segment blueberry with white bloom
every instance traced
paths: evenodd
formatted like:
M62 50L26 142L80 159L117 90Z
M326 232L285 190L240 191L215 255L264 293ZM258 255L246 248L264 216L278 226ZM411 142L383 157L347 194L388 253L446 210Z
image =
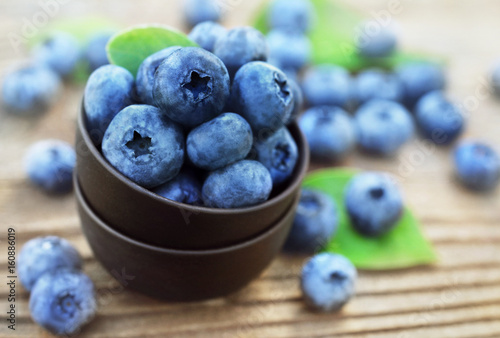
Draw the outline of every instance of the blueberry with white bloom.
M489 145L475 141L466 141L459 145L454 152L454 162L457 175L460 181L467 187L473 190L483 191L496 189L500 181L500 157L496 151Z
M376 237L384 235L395 227L403 212L403 201L399 188L389 176L385 174L374 172L365 172L357 175L351 180L346 188L344 195L346 208L352 224L356 231L367 237Z
M438 145L444 145L449 144L457 139L459 135L463 132L464 126L464 118L461 111L458 106L453 103L446 97L442 91L435 91L427 94L419 100L415 108L415 115L417 124L422 134L433 142Z
M308 253L313 253L324 247L336 232L339 218L337 208L332 198L328 195L322 192L308 189L303 189L301 193L299 204L297 208L292 228L285 244L284 249L289 252Z
M63 194L71 192L73 187L73 172L76 162L76 155L72 146L65 142L57 140L44 140L36 143L30 147L25 157L25 167L28 177L32 183L47 193L52 194Z
M321 253L310 259L304 266L302 270L301 283L301 287L304 298L307 304L312 308L316 310L325 312L330 311L338 311L355 295L355 285L357 278L357 271L353 264L345 257L339 254L325 253Z
M410 114L402 105L391 101L376 99L368 102L359 108L355 116L355 121L357 129L358 142L362 149L370 153L388 156L393 154L401 147L412 138L414 131L414 123Z
M355 125L352 118L343 109L333 106L319 106L311 108L305 112L299 121L299 125L307 140L310 147L311 155L313 158L324 161L336 162L340 161L348 155L354 148L356 144L356 132Z

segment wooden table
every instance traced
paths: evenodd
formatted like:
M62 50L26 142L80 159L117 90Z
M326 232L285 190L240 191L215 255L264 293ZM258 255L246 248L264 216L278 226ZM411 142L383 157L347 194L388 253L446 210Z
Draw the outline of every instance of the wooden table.
M53 234L67 238L79 249L85 259L85 270L95 282L99 293L99 312L94 322L83 330L82 336L95 337L169 336L194 337L310 337L314 336L363 337L500 337L500 191L487 195L470 194L452 180L449 149L427 149L417 139L392 160L381 160L355 155L344 164L368 169L387 170L399 177L408 203L424 225L424 231L434 244L441 259L436 266L389 272L361 272L356 297L340 314L314 314L304 307L298 287L298 274L306 257L293 258L279 257L262 276L240 292L229 297L196 304L175 304L163 303L120 288L95 260L80 230L73 197L48 198L27 183L22 167L22 155L32 142L46 138L57 138L72 141L82 88L68 85L62 97L50 113L35 119L22 119L0 113L0 204L2 276L6 276L6 228L11 227L16 229L18 251L24 242L36 236ZM500 103L485 92L484 82L491 64L500 53L500 45L497 40L500 29L500 2L493 0L435 0L409 1L401 0L402 11L393 17L400 24L403 48L443 55L449 58L450 93L469 108L470 120L466 136L484 139L500 149ZM178 8L181 1L133 0L72 0L60 5L51 15L50 21L60 18L98 13L128 25L146 22L159 22L179 26L181 19ZM21 32L23 25L42 10L37 1L1 0L0 5L0 76L26 55L13 50L7 34ZM49 336L29 318L28 294L18 285L17 314L17 331L6 330L7 288L5 279L1 282L0 337ZM227 15L227 25L246 24L261 1L226 1L236 5ZM356 0L350 2L369 13L388 9L388 0Z

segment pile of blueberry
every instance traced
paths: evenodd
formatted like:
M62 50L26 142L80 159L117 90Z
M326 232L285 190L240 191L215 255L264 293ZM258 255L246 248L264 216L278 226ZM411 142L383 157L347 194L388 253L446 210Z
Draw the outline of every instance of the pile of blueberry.
M143 61L135 77L123 67L108 65L98 68L90 77L85 90L84 103L89 133L109 163L130 180L164 197L180 202L215 208L238 208L252 206L266 201L274 188L285 186L292 175L299 156L297 146L287 127L294 119L295 97L286 75L279 69L267 63L268 51L265 37L253 27L240 27L227 31L217 23L207 22L194 27L190 37L205 48L189 47L169 47L150 56Z
M19 279L26 290L31 292L29 304L31 315L35 322L49 331L57 335L71 336L79 332L80 328L87 323L94 317L97 307L94 286L89 277L82 272L82 259L78 252L67 240L53 236L34 238L25 244L20 252L18 261L19 271Z

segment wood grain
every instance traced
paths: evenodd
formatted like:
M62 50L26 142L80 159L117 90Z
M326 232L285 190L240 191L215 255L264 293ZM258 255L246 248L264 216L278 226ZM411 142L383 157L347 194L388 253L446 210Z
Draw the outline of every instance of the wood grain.
M53 234L67 238L79 249L85 260L85 270L96 284L100 306L97 319L80 333L82 337L362 337L382 338L453 337L500 337L500 191L482 196L468 192L454 182L449 149L428 148L417 138L393 159L366 158L356 153L343 164L367 169L389 171L397 177L403 187L407 201L423 224L425 234L436 247L440 260L436 266L386 272L361 272L356 297L340 313L322 314L311 312L302 304L298 281L301 266L308 257L279 256L262 276L240 292L225 298L194 304L163 303L121 288L95 260L80 230L73 196L49 199L27 183L22 165L23 154L31 143L42 138L58 138L72 142L74 135L75 119L82 93L82 87L68 85L57 105L47 114L35 119L22 119L0 112L0 220L2 227L0 251L6 255L5 233L7 227L14 227L18 235L18 248L29 239L41 235ZM392 18L400 24L402 48L445 56L448 60L449 93L465 106L470 120L465 137L482 138L500 150L500 103L489 94L481 96L490 66L500 54L500 46L494 39L500 30L500 3L495 0L423 0L418 2L401 0L401 12ZM96 14L108 17L126 26L146 22L159 22L181 27L180 1L141 0L140 5L134 0L72 0L62 4L50 20ZM27 61L26 51L15 51L9 39L9 33L21 33L25 19L29 21L42 9L36 0L1 0L0 8L0 81L15 64ZM18 287L18 329L14 333L6 329L5 318L7 287L3 281L0 285L0 337L46 337L51 336L34 324L29 315L27 293ZM247 23L263 1L237 1L227 1L233 6L226 15L226 22L230 27ZM354 0L349 3L373 16L380 16L389 6L386 0ZM6 271L6 259L0 259L0 271ZM321 167L313 163L312 170Z

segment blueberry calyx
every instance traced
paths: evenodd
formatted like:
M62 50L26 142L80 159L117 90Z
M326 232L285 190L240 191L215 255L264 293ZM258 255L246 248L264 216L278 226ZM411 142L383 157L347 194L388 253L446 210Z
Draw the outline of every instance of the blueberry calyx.
M152 145L152 139L149 137L143 137L136 131L134 131L133 139L126 143L126 146L130 149L134 151L134 155L136 158L145 155L151 154L150 148Z
M274 163L274 167L281 171L285 171L287 170L289 166L288 164L290 160L291 152L289 144L283 143L278 143L274 149L273 152Z
M74 317L76 308L79 308L78 304L75 303L74 295L69 292L65 292L59 296L56 305L60 310L61 312L62 313L70 317Z
M344 274L338 271L333 271L335 272L330 273L329 278L330 280L335 281L341 281L347 278L348 277Z
M188 81L183 84L182 87L189 90L192 94L196 103L210 96L212 91L211 78L210 76L201 74L198 72L193 70L190 74Z
M275 72L274 77L275 82L277 85L279 89L279 95L282 100L285 101L289 100L290 95L291 93L288 86L287 80L285 75L279 72Z
M383 197L385 192L383 188L373 188L369 190L369 193L372 198L377 200L382 198Z

